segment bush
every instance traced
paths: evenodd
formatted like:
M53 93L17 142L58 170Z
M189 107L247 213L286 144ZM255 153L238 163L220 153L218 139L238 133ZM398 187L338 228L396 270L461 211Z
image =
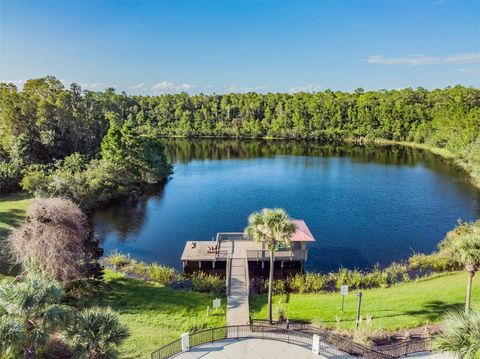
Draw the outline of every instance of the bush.
M107 256L103 259L104 262L115 270L117 270L126 266L132 262L133 261L130 256L117 251L113 251Z
M60 198L52 198L48 199L36 199L28 209L25 223L10 234L7 239L16 262L29 271L38 273L47 278L53 278L60 282L65 283L94 276L99 277L102 272L97 260L102 255L102 251L92 236L92 232L86 216L75 204L68 200Z
M53 197L58 196L67 198L71 200L82 208L89 209L100 203L108 201L121 195L127 194L144 185L156 183L169 174L169 165L165 163L157 177L153 180L150 175L148 178L133 172L126 167L118 163L110 162L104 159L91 159L77 152L55 163L53 166L33 165L27 169L21 182L22 188L36 196L47 197Z
M337 290L338 288L339 290L342 285L348 285L350 289L358 289L362 287L363 279L363 273L359 270L358 269L350 270L345 268L341 268L338 272L337 277Z
M131 258L130 255L115 251L103 259L104 263L109 266L115 271L119 271L141 277L147 280L159 283L165 285L169 284L177 280L182 276L173 268L160 265L156 262L149 264L142 261L139 262Z
M211 274L207 274L203 272L195 272L191 277L193 291L201 292L214 293L220 295L225 293L225 280L221 277L217 275Z
M279 299L277 303L274 307L273 314L273 319L281 322L285 321L287 319L284 306L282 303L281 299Z
M323 291L327 289L328 280L327 276L317 273L308 272L303 275L298 273L295 276L288 278L287 282L289 290L293 292L300 293L312 293Z
M179 276L175 269L170 267L162 266L156 263L153 263L147 267L147 275L149 280L163 284L167 284L173 282Z
M418 253L410 257L408 262L408 266L410 270L429 270L437 272L452 271L458 270L462 268L462 265L450 257L442 255L439 253L434 253L429 255Z
M10 162L5 162L1 161L0 164L0 194L10 193L19 190L19 183L21 179L21 173L20 168L17 164Z

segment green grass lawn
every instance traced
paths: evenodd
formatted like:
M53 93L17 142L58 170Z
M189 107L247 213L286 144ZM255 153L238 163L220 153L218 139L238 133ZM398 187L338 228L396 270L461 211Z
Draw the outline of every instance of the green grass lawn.
M23 193L16 194L0 197L0 248L6 248L3 242L12 228L17 227L22 224L25 218L27 208L31 200L31 196ZM6 253L0 250L0 274L10 274L11 267L6 260Z
M457 273L441 275L384 289L363 290L362 309L362 316L371 315L373 329L393 330L416 327L441 321L443 315L447 309L455 306L462 307L464 304L466 288L466 273L461 272ZM355 293L350 292L345 299L345 312L341 312L341 297L339 293L323 294L295 294L274 296L274 306L280 299L285 309L286 315L290 320L309 322L319 317L325 325L332 327L340 326L342 328L353 329L355 325L357 300ZM267 314L266 295L253 295L250 301L250 307L253 318L265 319ZM475 277L473 291L473 305L478 308L480 304L480 276ZM342 320L337 325L336 316Z
M179 338L182 333L195 331L203 328L221 326L225 326L225 299L222 297L223 307L215 314L207 315L207 305L212 306L212 301L216 296L183 290L177 290L157 284L128 278L120 274L107 270L105 278L108 289L104 294L100 304L109 306L119 312L121 321L129 327L131 335L121 348L121 358L147 358L151 353L165 344Z
M5 238L7 232L13 228L19 226L24 220L27 208L31 200L31 196L27 194L21 193L20 194L16 194L0 197L0 240Z

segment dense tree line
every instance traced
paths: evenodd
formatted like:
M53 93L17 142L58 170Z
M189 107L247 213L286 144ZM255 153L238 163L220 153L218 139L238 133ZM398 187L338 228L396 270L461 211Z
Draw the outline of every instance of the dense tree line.
M189 95L185 93L156 96L132 96L109 89L102 92L83 91L76 83L67 88L53 76L27 81L21 91L11 84L0 84L0 167L1 191L6 192L15 190L29 165L51 163L76 153L94 158L99 155L105 136L111 127L122 128L127 122L132 135L149 140L163 136L265 137L280 138L311 139L336 142L348 139L378 139L421 143L449 150L466 162L475 176L480 177L480 89L457 86L429 91L423 88L395 90L366 91L359 89L352 93L326 90L322 92L289 94L273 93L263 94ZM139 151L140 155L150 156L147 151Z
M171 169L166 160L162 143L150 132L146 134L130 115L135 112L135 102L124 94L118 96L112 88L102 93L82 92L78 85L72 84L69 89L65 89L61 82L51 76L40 79L27 81L21 92L10 84L0 84L0 192L11 192L21 188L42 197L59 196L69 198L82 207L87 209L121 194L128 193L146 185L158 183L170 174Z

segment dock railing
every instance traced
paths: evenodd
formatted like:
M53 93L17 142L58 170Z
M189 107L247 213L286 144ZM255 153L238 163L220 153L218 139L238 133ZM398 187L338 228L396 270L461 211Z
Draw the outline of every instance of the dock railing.
M250 240L249 238L244 236L242 232L218 232L216 238L218 243L221 241L226 241L230 240L231 241L246 240Z
M227 250L216 250L215 253L215 260L224 260L228 259L228 257L230 252Z
M246 255L245 260L245 273L246 285L247 295L251 294L250 293L250 283L249 272L249 268L248 259Z
M274 252L274 259L277 260L306 260L307 256L307 249L300 249L298 250L283 250ZM256 261L265 260L269 259L269 250L246 250L246 256L247 260L258 260Z
M226 295L228 296L230 293L230 284L231 266L232 258L230 254L227 255L226 270Z

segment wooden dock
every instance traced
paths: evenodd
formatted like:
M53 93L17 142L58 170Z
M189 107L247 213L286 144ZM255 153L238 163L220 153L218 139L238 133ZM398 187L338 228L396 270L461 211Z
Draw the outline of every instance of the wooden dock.
M249 324L249 283L248 262L245 257L246 253L246 246L238 245L233 245L231 249L231 254L227 262L227 269L226 273L227 279L227 309L226 322L227 326L240 325L244 325ZM236 242L232 244L237 244Z
M224 275L226 280L227 302L227 326L244 325L249 324L249 304L250 276L266 276L270 262L270 253L261 242L257 242L245 237L242 232L231 232L227 233L217 233L216 239L211 241L187 241L181 258L185 273L193 273L200 270ZM276 270L282 275L291 275L303 271L304 263L307 259L307 243L315 241L310 231L303 220L293 220L297 227L288 248L279 247L275 249L273 257L274 275Z

